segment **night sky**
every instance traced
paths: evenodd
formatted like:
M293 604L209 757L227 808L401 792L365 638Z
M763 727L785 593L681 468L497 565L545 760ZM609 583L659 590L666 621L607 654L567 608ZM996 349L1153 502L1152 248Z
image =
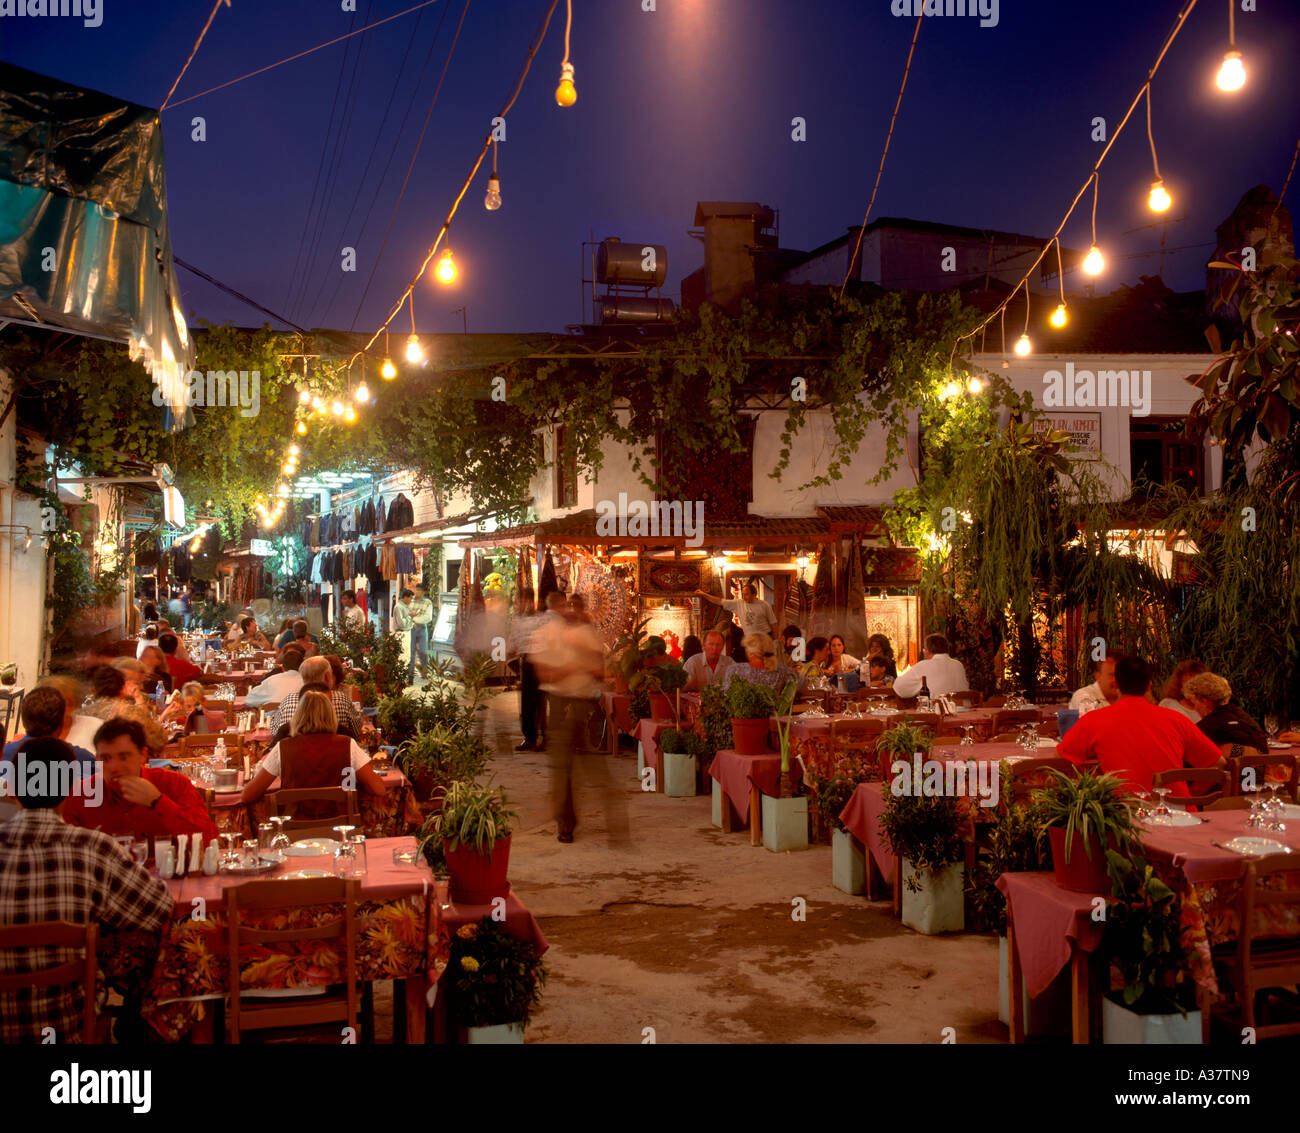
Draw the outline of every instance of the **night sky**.
M415 293L417 330L459 332L464 304L470 332L559 331L580 319L580 243L591 235L668 245L670 294L702 261L702 245L686 236L699 199L756 200L779 209L781 246L810 249L862 222L915 21L891 16L889 0L657 0L657 12L643 13L641 0L575 0L572 48L579 102L565 111L553 99L562 55L562 0L499 146L503 208L485 212L486 163L464 201L450 236L462 277L449 289L427 276ZM546 0L471 0L428 131L367 297L361 299L465 2L442 1L371 32L164 113L172 238L175 254L304 326L374 331L419 265L518 72ZM996 28L967 17L925 19L874 216L900 216L1049 236L1097 156L1090 120L1101 114L1113 131L1177 15L1182 0L1002 0ZM1279 191L1300 132L1300 6L1292 0L1260 0L1258 13L1237 13L1237 40L1249 71L1246 88L1229 96L1212 82L1227 42L1227 5L1201 0L1159 71L1153 87L1154 127L1162 175L1175 199L1163 278L1176 290L1199 289L1218 225L1246 190L1261 182ZM103 0L100 28L71 19L0 19L0 58L145 105L159 106L211 9L210 0ZM416 0L357 0L355 16L334 0L238 0L221 11L176 95L178 100L409 7ZM1152 172L1141 108L1102 168L1097 234L1113 266L1101 282L1113 285L1159 271L1160 228L1145 207ZM188 315L255 326L261 316L181 270ZM1066 246L1088 246L1088 201L1064 232ZM324 223L304 234L315 189L329 201ZM340 248L356 247L358 272L340 272ZM193 115L206 117L207 142L190 140ZM790 140L795 115L807 119L807 142ZM1286 203L1300 199L1298 175Z

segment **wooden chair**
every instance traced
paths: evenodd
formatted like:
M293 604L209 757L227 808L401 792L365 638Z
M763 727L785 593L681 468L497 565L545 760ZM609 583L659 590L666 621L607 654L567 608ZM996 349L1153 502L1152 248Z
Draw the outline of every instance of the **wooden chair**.
M250 882L227 889L229 1008L227 1012L228 1042L239 1045L243 1031L344 1022L356 1031L361 1007L357 981L357 931L356 916L357 882L333 878L317 878ZM303 940L343 940L345 953L343 993L331 989L324 995L248 1000L240 984L240 947L258 944L269 946ZM241 913L310 908L341 903L341 915L317 926L292 929L263 929L244 925Z
M209 710L223 712L228 727L233 727L236 715L233 700L211 699L204 697L204 707Z
M10 736L18 731L21 720L21 708L25 693L25 688L0 688L0 744L7 742Z
M361 825L356 792L337 787L281 789L266 797L274 805L276 816L289 816L284 825L286 833L300 837L334 837L333 827L337 825ZM335 811L331 815L312 817L296 817L299 805L305 802L323 802L333 804Z
M966 689L954 692L950 694L950 699L956 704L964 704L972 708L978 708L981 702L981 694L975 690Z
M1041 724L1041 719L1037 709L1023 709L1005 710L996 711L993 715L991 729L995 734L1009 730L1009 726L1014 728L1028 723Z
M1079 765L1070 760L1057 756L1048 756L1019 760L1008 765L1013 802L1021 802L1027 800L1035 790L1055 781L1047 772L1056 771L1072 776L1078 775Z
M1191 798L1186 800L1189 806L1195 806L1202 809L1224 797L1228 786L1228 775L1226 771L1215 768L1176 768L1158 772L1153 775L1153 786L1161 787L1177 783L1184 783L1189 785L1199 785L1210 784L1207 790L1190 790Z
M93 923L81 925L58 921L50 921L18 926L0 928L0 950L25 950L45 947L82 948L83 958L47 968L0 976L0 998L17 988L67 986L81 983L84 1000L81 1042L94 1044L99 1037L96 1011L98 926ZM55 1035L57 1043L67 1042L70 1036Z
M1228 762L1230 794L1242 794L1243 771L1248 768L1253 770L1255 784L1262 786L1269 777L1268 770L1272 767L1281 767L1289 771L1281 793L1293 802L1297 801L1297 777L1300 770L1295 754L1288 752L1266 752L1239 744L1224 744L1219 746Z
M941 720L941 715L936 712L929 713L913 712L903 712L899 717L895 718L899 722L904 722L919 727L928 728L932 734L937 733Z
M1235 994L1240 1013L1238 1029L1253 1028L1257 1039L1300 1034L1300 1020L1278 1023L1256 1022L1257 996L1272 989L1291 988L1300 983L1300 937L1257 938L1256 912L1290 906L1300 909L1300 863L1291 855L1276 854L1248 861L1238 905L1238 937L1236 941L1212 952L1215 965L1226 977ZM1260 883L1276 879L1276 887Z
M183 760L187 759L208 758L219 740L224 740L227 752L238 756L238 761L242 763L243 746L243 737L240 733L232 731L215 734L197 734L180 737L178 758Z
M869 757L874 755L876 741L885 729L881 719L851 719L849 720L832 720L830 727L830 737L833 756L837 758L850 754L861 754Z
M1250 799L1244 796L1226 796L1203 806L1203 811L1244 810L1248 809L1250 805Z

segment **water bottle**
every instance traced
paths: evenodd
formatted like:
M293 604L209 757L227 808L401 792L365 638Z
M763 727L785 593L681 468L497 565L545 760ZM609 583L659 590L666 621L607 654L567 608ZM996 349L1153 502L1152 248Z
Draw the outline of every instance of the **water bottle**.
M215 768L224 769L227 765L227 754L224 739L218 739L214 748L213 756Z
M155 706L158 714L161 714L163 710L166 696L164 686L162 681L159 679L155 686L154 697Z

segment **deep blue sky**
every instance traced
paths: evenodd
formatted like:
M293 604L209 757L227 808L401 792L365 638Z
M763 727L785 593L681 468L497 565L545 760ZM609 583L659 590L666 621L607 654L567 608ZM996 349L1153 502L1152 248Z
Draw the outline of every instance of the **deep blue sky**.
M591 234L668 245L670 291L702 262L702 246L686 236L698 199L756 200L779 209L782 246L810 249L862 220L914 25L892 16L888 0L658 0L654 14L641 11L641 0L575 0L572 50L580 99L566 111L552 100L562 54L563 0L499 147L504 207L490 214L481 206L488 166L481 171L450 231L462 278L452 289L424 280L415 295L419 331L460 331L463 304L471 332L557 330L579 320L580 243ZM176 254L307 327L375 329L423 257L522 61L545 0L474 0L369 296L357 309L464 2L444 1L379 29L164 113L172 236ZM1181 0L1001 0L998 27L983 29L972 18L925 19L874 216L901 216L1048 235L1097 156L1089 122L1102 114L1113 131L1179 10ZM1273 0L1237 17L1237 38L1248 68L1248 85L1234 96L1220 95L1211 81L1228 40L1223 0L1201 0L1155 79L1154 122L1162 173L1186 222L1168 226L1169 255L1163 277L1177 290L1199 289L1216 227L1246 190L1262 181L1279 191L1300 131L1300 12L1293 0ZM52 18L0 20L0 58L146 105L159 105L211 9L209 0L102 0L103 26ZM336 0L238 0L222 10L176 95L180 99L410 6L415 0L358 0L355 18ZM1144 205L1152 169L1140 109L1103 167L1098 224L1114 284L1158 271L1158 257L1119 259L1159 247L1159 229L1121 234L1152 221ZM290 283L323 146L339 137L346 102L351 133L322 180L334 193L305 289ZM258 323L257 314L182 270L186 312L218 322ZM1067 245L1087 247L1087 206L1065 231ZM342 67L346 94L359 53L362 64L351 96L333 105ZM342 246L357 248L358 272L339 272ZM790 119L806 117L808 141L791 142ZM192 116L206 117L207 142L190 141ZM415 85L445 7L445 20L428 68ZM416 100L400 137L397 130L414 88ZM348 226L343 222L360 184L359 204ZM1286 203L1300 199L1299 175Z

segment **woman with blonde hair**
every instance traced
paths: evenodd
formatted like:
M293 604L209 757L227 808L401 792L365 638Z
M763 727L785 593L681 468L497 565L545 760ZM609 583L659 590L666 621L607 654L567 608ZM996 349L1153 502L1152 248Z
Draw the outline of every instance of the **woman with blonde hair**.
M197 681L185 682L180 692L180 696L171 702L159 719L160 723L179 723L184 720L184 734L216 734L225 730L227 721L224 713L215 709L208 709L204 703L205 691L203 685Z
M1228 681L1219 675L1207 671L1187 679L1182 686L1183 696L1190 700L1200 714L1199 728L1215 745L1238 744L1264 752L1268 751L1267 735L1243 709L1231 704L1232 690Z
M259 764L252 781L243 790L242 801L247 803L259 800L278 778L283 789L336 787L345 785L345 771L350 768L354 773L357 786L369 794L381 797L387 793L385 784L369 765L370 757L350 736L337 734L337 717L331 697L325 692L309 691L301 694L291 724L291 735L271 748ZM295 817L309 818L317 816L301 810Z

